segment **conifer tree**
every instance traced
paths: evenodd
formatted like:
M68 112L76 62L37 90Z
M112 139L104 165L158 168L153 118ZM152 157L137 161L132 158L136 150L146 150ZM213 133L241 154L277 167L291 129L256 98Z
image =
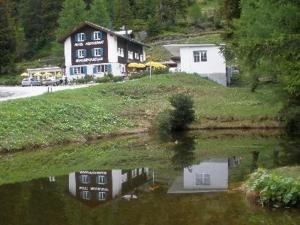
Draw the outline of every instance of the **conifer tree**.
M13 69L14 60L15 46L15 30L13 20L11 15L11 11L9 3L9 0L0 0L0 48L1 52L0 63L0 74L8 73L12 71Z
M106 0L93 0L93 1L90 7L89 20L90 21L102 26L107 27L109 27L110 20L109 15L108 8Z
M128 27L132 26L133 16L133 14L130 5L129 0L115 0L115 16L114 25L116 29L119 29L123 25Z
M58 38L62 37L65 33L71 30L82 22L84 22L87 18L86 3L82 0L65 0L63 4L63 7L59 15L57 34L56 32L57 38Z

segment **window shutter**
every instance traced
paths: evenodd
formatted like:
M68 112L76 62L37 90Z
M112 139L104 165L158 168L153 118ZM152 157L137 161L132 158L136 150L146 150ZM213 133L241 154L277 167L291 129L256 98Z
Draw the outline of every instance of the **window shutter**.
M76 50L76 58L79 58L79 50Z
M87 50L85 48L84 53L84 57L87 57Z
M94 66L93 69L93 74L94 74L98 73L96 71L96 66Z
M91 40L94 41L95 40L94 35L95 37L95 32L93 32L91 36Z
M95 54L95 50L94 47L91 51L92 55L93 58L95 56L94 52Z
M104 49L102 48L100 48L100 54L102 57L104 53Z
M87 66L84 66L83 69L85 75L87 75Z
M78 34L76 34L75 37L75 41L78 42Z
M108 67L108 73L112 73L112 65L110 64L106 66Z
M83 33L83 41L86 41L86 34Z
M71 66L70 71L70 75L74 75L74 70Z
M101 32L99 32L100 36L99 34L100 38L101 41L103 38L103 33Z

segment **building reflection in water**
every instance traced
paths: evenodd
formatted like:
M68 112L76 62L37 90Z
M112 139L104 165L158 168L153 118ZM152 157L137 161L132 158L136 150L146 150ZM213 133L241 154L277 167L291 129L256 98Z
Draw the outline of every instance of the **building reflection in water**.
M241 159L240 157L233 157L226 159L213 159L204 161L198 164L194 165L184 168L182 174L176 178L173 184L167 192L171 194L190 193L210 192L227 191L228 187L229 168L237 167L240 163Z
M139 169L125 170L118 169L110 170L88 171L84 171L74 172L69 174L69 190L70 194L79 199L86 202L93 203L99 203L108 201L113 199L118 196L123 195L129 193L138 187L146 183L148 179L149 169L147 168L137 168Z

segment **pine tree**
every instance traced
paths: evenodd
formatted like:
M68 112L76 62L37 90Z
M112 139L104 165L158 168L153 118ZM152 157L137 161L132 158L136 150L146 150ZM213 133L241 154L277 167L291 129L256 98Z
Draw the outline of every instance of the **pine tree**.
M13 69L14 64L15 42L15 33L14 22L11 15L11 11L10 7L9 2L8 0L0 0L0 49L1 53L0 62L0 74L8 73L12 71Z
M63 8L61 11L59 15L58 24L58 28L56 33L57 37L58 38L62 37L65 33L71 30L82 22L84 22L87 18L86 3L82 0L65 0L63 4Z
M93 1L90 7L89 17L89 21L93 22L97 24L105 27L109 27L110 20L107 3L106 0L93 0Z
M133 14L130 5L129 0L115 0L115 15L114 26L117 30L118 29L124 25L124 26L128 27L132 26L133 16Z

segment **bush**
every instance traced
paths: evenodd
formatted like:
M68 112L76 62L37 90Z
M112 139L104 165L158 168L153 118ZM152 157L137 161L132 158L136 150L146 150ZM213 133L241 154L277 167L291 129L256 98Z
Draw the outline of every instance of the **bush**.
M76 79L76 83L83 84L84 84L94 81L94 79L92 75L85 75L84 78Z
M299 206L300 198L300 178L295 179L295 178L286 177L275 175L263 169L259 169L259 170L251 175L249 179L246 184L246 186L250 191L258 194L258 198L257 201L264 206L273 207L292 207Z
M129 80L138 79L148 76L149 74L145 72L141 73L134 73L129 76Z
M188 126L191 123L195 120L195 113L193 107L193 101L190 96L183 94L176 94L170 98L170 102L174 109L172 110L167 110L163 112L158 115L155 121L155 129L157 130L159 134L170 134L174 132L181 131L185 131Z
M0 76L0 85L11 86L19 85L21 84L21 80L24 79L20 76L12 75L4 75Z
M111 81L115 82L119 82L124 80L124 77L120 76L114 76L116 77L112 77L111 80Z

